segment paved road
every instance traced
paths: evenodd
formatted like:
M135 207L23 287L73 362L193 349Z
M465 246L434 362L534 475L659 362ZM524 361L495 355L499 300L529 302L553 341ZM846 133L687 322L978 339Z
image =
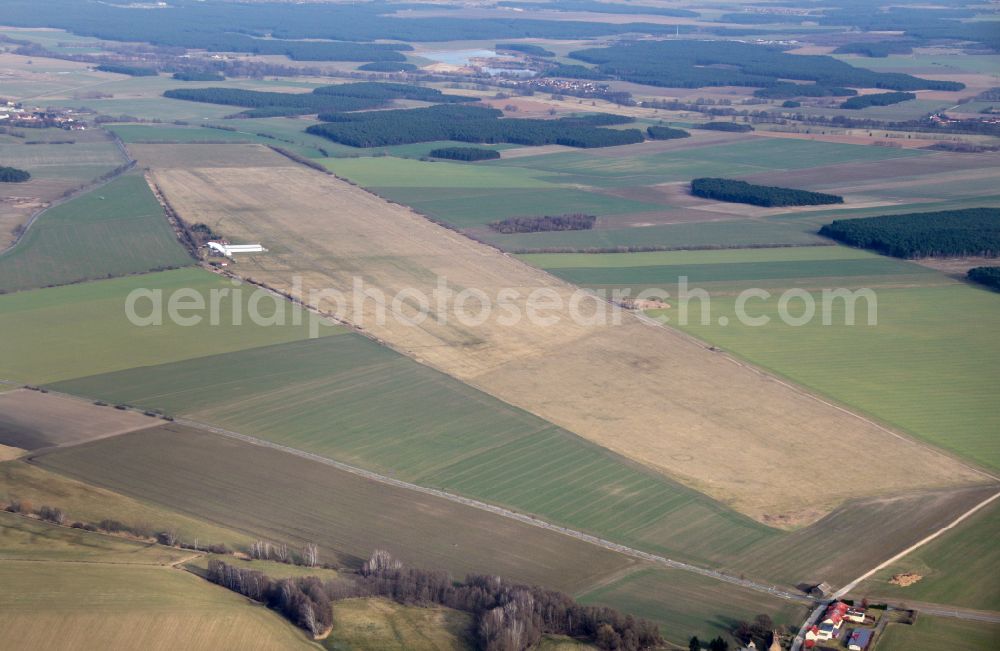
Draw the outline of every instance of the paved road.
M535 517L444 491L409 483L317 455L192 420L177 418L177 423L260 446L270 448L328 465L364 478L407 490L423 493L488 512L532 526L552 531L641 560L672 569L690 572L797 603L812 604L814 599L773 586L741 578L717 571L677 561L645 552L588 534L548 522Z

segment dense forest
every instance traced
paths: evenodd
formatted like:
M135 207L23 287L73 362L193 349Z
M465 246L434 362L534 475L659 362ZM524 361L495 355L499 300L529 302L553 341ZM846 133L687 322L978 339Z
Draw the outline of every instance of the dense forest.
M1000 266L991 266L987 267L977 267L970 269L967 273L969 279L973 281L987 286L996 291L1000 291Z
M131 76L155 76L158 74L157 70L146 67L133 66L121 64L115 64L107 63L96 66L96 70L104 72L123 74Z
M779 99L803 97L837 97L858 95L856 90L838 86L829 86L818 84L805 84L781 83L773 86L759 89L753 92L756 97L771 99Z
M681 129L679 129L663 126L651 126L647 128L647 134L650 139L655 140L666 140L690 137L690 133Z
M401 18L390 15L407 6L378 0L362 3L239 3L174 0L170 11L137 11L126 4L80 2L76 0L4 0L4 21L7 25L25 27L52 27L113 41L147 42L162 46L263 54L286 54L296 60L336 60L353 61L404 60L399 50L409 50L410 46L370 42L380 40L420 42L530 38L574 39L640 32L651 34L674 33L674 26L648 23L609 24L599 22L493 18L478 19L441 16L430 18ZM439 10L448 10L448 5L439 5Z
M707 86L752 86L769 87L787 83L788 79L811 81L823 86L848 86L882 88L896 90L934 89L939 90L961 90L965 85L955 82L924 79L901 73L883 73L855 67L828 56L789 54L776 47L729 41L672 41L627 41L605 48L591 48L570 53L570 57L597 65L597 72L632 82L656 86L693 88Z
M489 223L489 227L493 230L503 234L580 230L587 230L592 229L596 221L595 216L576 213L554 216L530 217L513 217Z
M501 119L502 112L496 109L474 106L438 105L424 108L351 113L322 114L318 117L326 123L308 127L306 131L346 145L358 147L372 147L444 140L484 143L510 143L526 145L558 144L581 148L613 146L641 142L644 136L636 129L618 130L592 127L587 117L551 120L537 119Z
M485 160L495 160L500 158L500 153L496 150L471 147L446 147L430 150L429 156L436 158L464 161L471 162Z
M744 203L767 207L819 205L844 203L841 196L803 190L753 184L743 181L719 178L698 178L691 181L691 191L693 195L705 198L730 202Z
M838 47L834 50L834 54L855 54L865 56L872 58L885 58L892 54L911 54L915 43L912 41L899 40L901 41L883 41L847 43Z
M499 52L516 52L537 57L554 57L555 53L537 45L522 43L497 43L495 49Z
M695 128L718 131L733 132L750 132L755 129L749 124L745 123L728 122L714 121L712 122L704 123L699 125L695 125Z
M309 93L285 93L226 88L175 89L164 92L164 96L169 98L242 107L252 109L244 114L249 117L262 117L330 112L353 111L383 107L392 99L409 99L440 103L476 101L474 97L444 94L435 89L405 84L366 82L358 82L320 87Z
M883 254L901 258L980 256L1000 256L1000 208L972 208L968 209L880 216L836 221L821 227L820 234L852 246L874 250Z
M463 581L454 581L447 573L407 568L384 551L376 550L354 580L323 580L314 576L275 580L256 570L231 566L219 560L210 561L208 579L269 606L315 636L333 625L331 602L347 598L384 597L405 605L439 605L474 614L474 635L478 648L484 651L523 651L537 644L544 634L565 635L591 642L604 650L639 651L663 644L658 628L654 623L624 615L611 608L581 605L568 595L539 587L510 583L498 576L470 575Z
M12 167L0 166L0 182L7 182L14 183L25 182L31 179L31 174L27 171Z
M910 100L916 99L916 95L912 93L902 92L891 92L884 93L861 95L850 98L841 104L839 108L855 110L875 106L888 106Z

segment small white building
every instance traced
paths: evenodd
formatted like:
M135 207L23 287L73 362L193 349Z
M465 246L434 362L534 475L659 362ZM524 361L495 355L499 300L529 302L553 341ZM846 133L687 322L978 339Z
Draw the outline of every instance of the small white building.
M235 245L224 242L209 241L207 245L209 249L217 252L225 257L232 258L237 254L246 254L268 252L261 244L253 244Z

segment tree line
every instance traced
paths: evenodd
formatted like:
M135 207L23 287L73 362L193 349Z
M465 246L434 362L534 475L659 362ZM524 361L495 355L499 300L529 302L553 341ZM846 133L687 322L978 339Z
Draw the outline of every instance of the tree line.
M484 143L510 143L526 145L558 144L580 148L613 146L641 142L644 138L638 129L619 130L594 127L587 123L587 118L563 118L555 120L531 119L500 119L503 113L497 109L475 106L438 105L425 108L377 111L372 112L319 114L324 123L308 127L305 132L355 147L374 147L444 140Z
M492 230L504 234L580 230L587 230L592 229L596 221L596 216L576 213L553 216L529 217L512 217L492 222L488 225Z
M965 87L962 83L924 79L901 73L884 73L856 67L826 55L792 55L776 47L731 41L672 41L628 41L604 48L591 48L570 53L569 57L596 65L596 72L636 83L658 86L694 88L706 86L752 86L769 87L787 83L788 79L811 81L824 86L870 87L897 90L935 89L940 90L960 90Z
M780 83L770 87L754 90L754 96L767 99L780 99L802 97L831 97L854 96L858 94L856 90L840 86L832 86L820 84L806 84Z
M120 64L107 63L96 66L96 70L104 72L123 74L131 76L155 76L158 74L157 70L152 68Z
M744 203L766 207L820 205L843 203L843 197L835 195L804 190L753 184L743 181L720 178L697 178L691 181L691 193L696 196L709 199L731 202Z
M836 48L833 52L835 54L855 54L872 58L885 58L892 54L911 54L916 43L908 40L892 41L856 42L844 44Z
M910 100L916 99L916 94L907 92L891 92L887 93L881 93L855 96L850 98L842 103L839 108L844 109L856 110L874 106L888 106Z
M653 623L627 616L611 608L579 605L568 595L538 587L511 583L497 576L469 575L462 581L455 581L446 573L404 567L387 552L376 549L353 582L326 580L313 576L276 580L257 570L233 566L217 559L209 561L207 579L267 605L315 636L333 626L332 602L348 598L385 597L404 605L428 606L438 605L474 614L476 645L484 651L522 651L536 645L544 634L566 635L591 641L604 650L637 651L662 644L658 627Z
M716 121L712 121L698 125L695 125L695 128L706 130L711 130L729 132L749 132L754 130L750 124L743 123Z
M29 181L32 175L27 171L17 168L5 166L0 166L0 182L6 182L17 183Z
M429 152L429 157L463 161L468 162L486 160L494 160L500 158L500 153L495 150L472 147L447 147L434 149Z
M902 258L977 256L997 256L1000 252L1000 208L971 208L966 209L881 216L833 221L820 229L820 234L852 246L873 250L886 255Z

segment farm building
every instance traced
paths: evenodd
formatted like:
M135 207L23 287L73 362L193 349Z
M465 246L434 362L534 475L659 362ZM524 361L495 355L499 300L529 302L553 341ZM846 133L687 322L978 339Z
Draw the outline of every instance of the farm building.
M245 254L266 252L267 250L260 244L254 244L236 245L225 242L209 241L207 244L210 250L217 252L226 257L232 258L236 254Z
M856 623L864 623L866 616L864 609L854 608L849 608L846 612L844 617L849 621Z
M847 642L849 651L866 651L871 643L873 633L873 629L855 629L851 634Z

